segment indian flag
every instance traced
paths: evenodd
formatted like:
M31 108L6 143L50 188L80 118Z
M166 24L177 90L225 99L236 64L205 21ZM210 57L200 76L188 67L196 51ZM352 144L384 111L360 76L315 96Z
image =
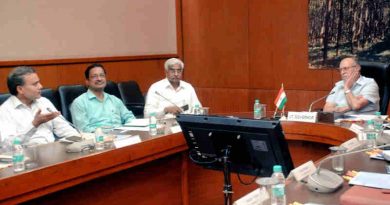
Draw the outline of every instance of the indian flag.
M274 102L274 103L279 110L283 109L283 106L284 108L286 101L287 103L287 97L285 92L283 86L282 86L279 91L277 96Z

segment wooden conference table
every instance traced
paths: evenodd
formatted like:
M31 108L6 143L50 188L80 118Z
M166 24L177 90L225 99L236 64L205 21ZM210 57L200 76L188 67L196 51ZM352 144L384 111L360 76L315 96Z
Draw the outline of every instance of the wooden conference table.
M98 152L65 153L65 145L58 142L40 146L38 150L38 168L15 174L10 167L0 170L0 204L13 204L17 203L36 204L170 204L212 205L223 204L223 197L222 193L223 177L221 172L202 168L189 161L185 139L181 133L162 135L152 137L146 132L132 132L132 135L140 135L141 142L130 146ZM333 145L338 144L355 136L353 132L337 126L326 124L317 123L281 122L286 137L289 141L289 147L295 166L312 159L316 160L328 154L328 144ZM306 192L306 189L298 184L292 184L287 187L289 201L291 199L301 201L306 194L306 199L313 197L318 197L317 194ZM232 179L234 193L233 198L235 200L256 188L255 183L249 186L240 184L237 178L233 174ZM253 176L242 176L243 181L250 181ZM322 198L332 197L323 194Z

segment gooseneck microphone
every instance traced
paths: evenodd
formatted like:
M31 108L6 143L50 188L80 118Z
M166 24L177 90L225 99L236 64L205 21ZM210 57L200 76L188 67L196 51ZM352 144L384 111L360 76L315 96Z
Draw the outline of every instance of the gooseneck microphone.
M311 112L312 108L312 106L316 103L329 96L330 95L334 94L336 92L334 91L333 91L328 94L324 96L322 96L322 97L317 99L311 103L309 108L309 112Z
M80 135L81 137L82 135L79 129L72 123L65 118L64 118L62 114L61 114L57 117L59 117L64 121L66 122L77 131ZM55 112L50 108L46 108L48 112L49 111L51 113Z
M175 103L173 102L169 99L164 96L157 91L155 91L155 94L161 97L168 102L173 105L177 107L181 110L181 112L188 110L188 105L180 106L179 106Z
M315 192L325 193L329 193L333 192L341 186L342 186L343 182L343 178L337 174L329 170L325 169L321 169L321 165L325 162L331 159L348 155L362 152L369 151L374 149L378 149L388 147L390 146L390 144L384 144L386 145L377 146L369 148L357 150L335 155L329 156L325 158L319 162L318 167L315 172L308 177L307 184L306 184L309 189Z

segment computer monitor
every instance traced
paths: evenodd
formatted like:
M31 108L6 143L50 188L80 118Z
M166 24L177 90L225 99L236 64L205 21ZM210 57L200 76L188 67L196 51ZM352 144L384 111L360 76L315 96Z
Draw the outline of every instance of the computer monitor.
M293 169L293 165L288 147L279 121L271 120L260 120L221 116L187 115L182 114L177 116L177 120L181 128L189 148L190 158L195 162L207 168L216 169L223 169L223 164L220 159L223 157L228 147L230 148L230 152L229 159L231 167L231 171L234 172L264 177L270 177L273 171L273 166L277 164L282 165L285 177Z

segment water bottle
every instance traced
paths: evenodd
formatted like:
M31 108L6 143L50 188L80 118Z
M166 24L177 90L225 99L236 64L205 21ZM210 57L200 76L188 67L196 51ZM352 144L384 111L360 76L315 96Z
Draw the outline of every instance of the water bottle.
M21 140L19 138L15 137L13 140L13 148L12 152L13 168L14 172L18 172L23 171L25 170L24 159L24 152L23 148L21 144Z
M367 148L371 148L376 146L376 141L378 133L376 129L375 130L374 121L372 120L368 120L367 123L365 130L364 128L364 133L366 141L366 146Z
M195 104L195 106L193 112L194 115L201 115L201 111L199 105L200 104Z
M262 114L261 111L261 107L260 103L258 99L256 99L254 105L254 119L261 119Z
M276 184L272 186L272 190L271 203L273 205L286 205L285 186L285 178L282 171L282 167L279 165L274 165L273 170L272 178L276 179L277 183Z
M374 119L374 127L377 132L377 134L376 138L377 138L381 137L383 130L383 120L381 116L381 113L379 112L377 112L375 113L376 117Z
M156 115L155 113L151 113L149 117L149 133L152 137L153 136L157 135L157 122Z
M98 150L104 150L104 134L102 130L102 127L101 129L100 127L95 130L95 149Z

